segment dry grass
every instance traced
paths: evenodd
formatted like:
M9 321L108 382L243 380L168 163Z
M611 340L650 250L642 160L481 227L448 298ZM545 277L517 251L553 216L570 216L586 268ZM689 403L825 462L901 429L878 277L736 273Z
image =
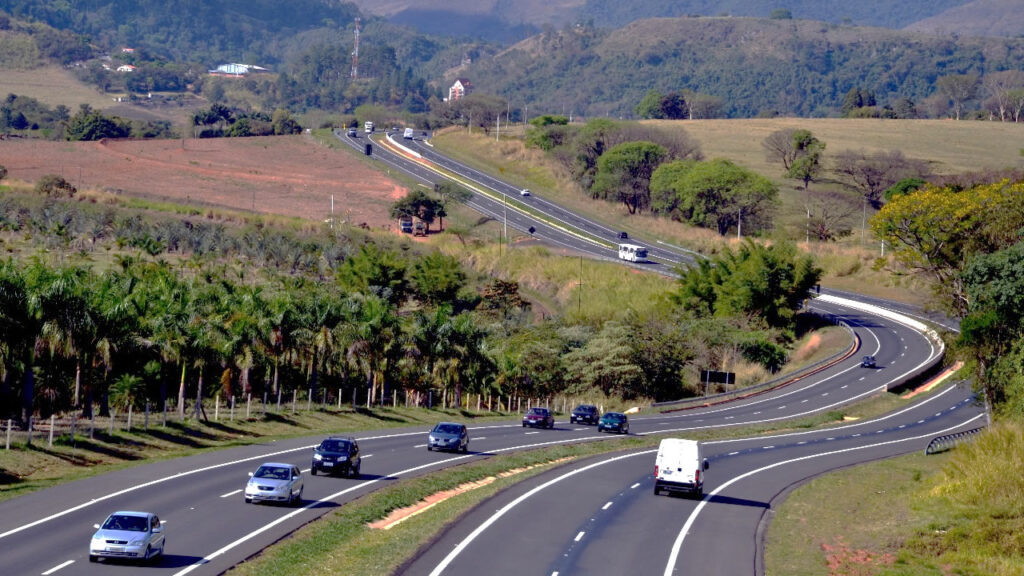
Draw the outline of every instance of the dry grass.
M71 72L58 66L53 65L27 70L6 69L0 70L0 95L13 94L32 97L51 107L62 104L75 112L81 103L85 103L96 109L104 110L118 105L110 96L106 96L95 89L78 81Z

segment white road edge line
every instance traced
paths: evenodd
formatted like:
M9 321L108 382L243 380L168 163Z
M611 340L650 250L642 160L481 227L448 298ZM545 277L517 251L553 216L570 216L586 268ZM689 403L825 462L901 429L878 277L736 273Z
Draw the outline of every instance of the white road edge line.
M243 492L243 489L240 489L221 495L220 498L227 498L235 495L239 493Z
M173 574L173 576L182 576L206 564L241 544L294 517L324 502L331 501L345 494L389 478L397 477L445 463L476 457L476 454L468 454L425 464L383 476L360 483L299 508L226 545L210 554L198 560L193 564ZM494 453L506 452L579 441L579 437L569 440L562 440L516 446L490 451ZM583 440L596 440L604 436L593 436ZM655 452L652 450L645 453Z
M586 532L582 531L578 533L574 539L575 542L580 542L584 536Z
M46 571L41 573L41 576L48 576L56 572L61 569L66 567L74 563L74 560L69 560Z
M937 432L918 436L837 450L804 456L771 464L739 475L722 484L706 495L691 513L681 529L673 546L663 574L667 576L672 576L682 546L687 535L699 514L709 501L713 497L729 486L743 479L777 467L816 458L905 442L914 441L941 435L963 427L985 416L985 414L979 414L963 422Z

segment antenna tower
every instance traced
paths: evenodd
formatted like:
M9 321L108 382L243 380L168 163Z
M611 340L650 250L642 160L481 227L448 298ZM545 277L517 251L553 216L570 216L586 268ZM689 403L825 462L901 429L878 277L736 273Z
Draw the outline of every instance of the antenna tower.
M352 65L350 75L350 77L354 80L358 79L358 61L359 49L360 27L361 19L357 16L355 19L354 42L354 49L352 53Z

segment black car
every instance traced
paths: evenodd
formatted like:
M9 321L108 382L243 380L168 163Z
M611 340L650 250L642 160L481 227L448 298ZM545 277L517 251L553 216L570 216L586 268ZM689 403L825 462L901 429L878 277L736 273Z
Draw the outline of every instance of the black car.
M876 368L876 362L875 357L871 355L863 356L861 367L868 368Z
M525 414L522 420L522 427L540 427L554 429L554 417L548 409L539 407L533 407Z
M598 431L613 431L624 434L628 434L629 428L628 419L626 414L617 412L608 412L601 417L598 423Z
M592 405L584 404L576 407L570 415L570 423L578 423L597 424L600 418L600 414L596 406Z
M314 450L314 454L311 466L310 475L316 475L318 471L330 474L343 474L354 477L359 477L361 469L361 458L359 448L355 439L349 437L343 438L331 437L322 441Z

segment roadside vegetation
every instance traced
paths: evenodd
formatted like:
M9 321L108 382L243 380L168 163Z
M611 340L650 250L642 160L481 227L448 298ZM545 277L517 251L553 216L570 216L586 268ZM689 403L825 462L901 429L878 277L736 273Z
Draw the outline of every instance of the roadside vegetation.
M1024 483L1019 472L1024 463L1024 429L1017 421L1003 421L988 432L948 452L929 456L919 454L882 461L822 476L795 490L778 509L769 531L766 546L766 575L856 574L861 576L970 574L1004 576L1020 574L1024 568L1020 534L1024 526Z

